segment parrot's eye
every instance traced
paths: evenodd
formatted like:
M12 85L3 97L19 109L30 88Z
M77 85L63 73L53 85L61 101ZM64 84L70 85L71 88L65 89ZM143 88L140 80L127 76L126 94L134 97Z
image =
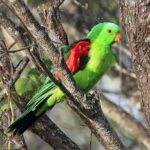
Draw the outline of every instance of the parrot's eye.
M108 29L108 33L112 33L112 30L110 29Z

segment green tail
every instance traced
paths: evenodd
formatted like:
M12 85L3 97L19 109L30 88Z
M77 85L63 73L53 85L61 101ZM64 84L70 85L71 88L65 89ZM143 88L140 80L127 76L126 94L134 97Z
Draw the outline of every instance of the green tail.
M44 114L46 110L51 108L53 107L55 103L50 105L47 105L47 99L49 99L52 95L54 93L50 93L51 90L54 89L55 85L54 83L50 82L51 81L47 78L45 83L44 84L41 88L39 92L33 97L27 105L27 108L25 112L8 127L7 132L12 132L13 130L15 134L21 134L42 115Z

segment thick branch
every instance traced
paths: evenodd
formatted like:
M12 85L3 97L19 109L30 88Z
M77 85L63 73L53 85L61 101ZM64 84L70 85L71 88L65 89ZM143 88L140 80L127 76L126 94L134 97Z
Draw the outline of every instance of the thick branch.
M67 45L68 43L68 41L66 33L64 30L63 26L62 25L59 11L59 7L63 2L65 0L43 0L44 4L42 6L40 10L40 13L43 19L44 24L45 22L45 26L47 29L49 34L53 41L58 42L56 43L60 43L55 45L58 45L63 44Z

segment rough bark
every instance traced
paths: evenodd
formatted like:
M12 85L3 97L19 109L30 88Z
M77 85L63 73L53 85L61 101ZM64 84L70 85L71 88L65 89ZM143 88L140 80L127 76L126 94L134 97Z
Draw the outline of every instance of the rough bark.
M133 66L135 73L136 73L138 86L141 92L142 98L141 97L141 102L145 116L150 128L150 47L150 26L149 28L150 20L150 0L131 0L133 1L127 0L119 0L119 4L121 13L121 22L127 34L127 38L129 43L132 56L132 60Z
M67 37L66 32L65 32L61 22L60 12L59 11L59 7L63 2L65 0L45 0L42 2L44 2L41 8L39 9L40 15L43 20L43 22L48 31L48 33L50 36L52 40L53 42L54 40L55 45L65 44L66 45L68 44L68 40ZM59 44L56 44L57 43Z

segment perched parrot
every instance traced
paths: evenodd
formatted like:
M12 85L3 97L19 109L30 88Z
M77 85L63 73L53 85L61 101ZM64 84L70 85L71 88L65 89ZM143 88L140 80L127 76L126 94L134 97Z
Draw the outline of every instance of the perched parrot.
M107 70L114 64L115 60L114 56L111 49L113 43L121 41L120 40L120 30L119 26L113 23L107 22L103 22L105 23L100 23L94 26L88 34L86 38L87 39L80 40L68 46L68 54L66 60L66 62L67 66L72 73L75 80L80 89L84 91L84 92L88 92L98 81ZM41 87L39 91L34 95L27 105L25 112L22 113L20 117L13 122L8 128L8 132L14 131L14 133L21 134L32 124L40 117L49 109L53 108L55 104L56 104L63 101L65 97L65 94L52 82L51 82L49 78L47 78L44 83ZM61 79L61 74L58 72L54 72L54 75L58 80Z

